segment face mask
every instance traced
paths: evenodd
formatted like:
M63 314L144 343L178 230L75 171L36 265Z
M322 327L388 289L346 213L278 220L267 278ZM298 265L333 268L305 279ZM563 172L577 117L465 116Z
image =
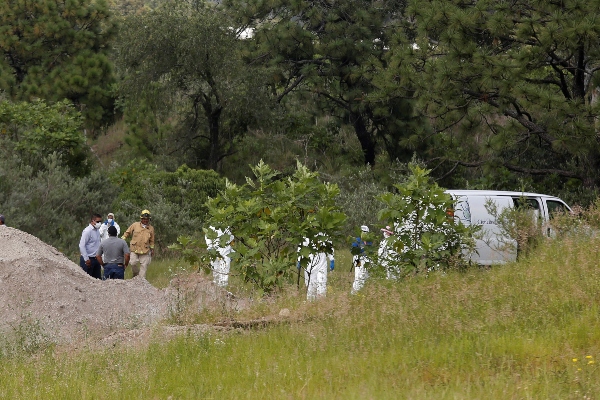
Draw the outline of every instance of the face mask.
M110 224L112 224L113 220L114 219L109 218L108 220L107 218L107 222Z
M96 222L94 225L95 230L96 229L99 229L100 228L102 224L100 222Z

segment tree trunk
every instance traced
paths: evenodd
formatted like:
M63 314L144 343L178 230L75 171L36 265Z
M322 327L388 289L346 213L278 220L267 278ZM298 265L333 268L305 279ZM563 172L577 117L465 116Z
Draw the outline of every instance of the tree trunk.
M352 113L350 117L358 139L361 145L364 157L364 163L373 166L375 163L375 142L372 135L368 130L366 124L362 115L356 113Z

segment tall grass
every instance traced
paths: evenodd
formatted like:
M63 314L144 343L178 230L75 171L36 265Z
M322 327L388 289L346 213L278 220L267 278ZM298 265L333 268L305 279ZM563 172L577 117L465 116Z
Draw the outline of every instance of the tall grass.
M600 238L574 238L569 240L546 242L519 263L491 268L417 276L401 282L370 281L358 296L349 296L350 271L343 263L337 264L326 299L307 303L302 293L291 291L260 309L273 315L282 306L291 307L291 319L264 329L208 333L201 335L184 334L173 340L165 340L158 334L149 346L118 346L105 350L51 351L31 357L5 358L0 364L0 398L33 398L244 399L380 399L547 398L552 399L597 398L600 393L600 377L596 362L600 355L600 277L597 269Z

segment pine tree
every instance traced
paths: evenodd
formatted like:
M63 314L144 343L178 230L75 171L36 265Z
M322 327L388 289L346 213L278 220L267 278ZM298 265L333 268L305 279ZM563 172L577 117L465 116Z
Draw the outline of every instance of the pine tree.
M114 26L105 2L90 0L5 0L0 3L0 91L5 93L14 100L29 100L40 98L50 101L70 100L79 107L87 121L87 126L97 126L112 114L113 99L110 87L114 81L111 64L108 55L110 42L114 32Z
M422 109L435 121L435 129L443 146L449 170L459 165L471 167L487 166L489 177L499 177L507 171L533 177L557 178L563 183L576 180L588 188L599 187L600 151L598 140L598 95L600 59L600 0L567 0L556 2L525 0L508 1L482 0L467 2L452 0L413 1L409 13L415 22L419 33L414 45L415 85Z
M405 1L345 0L341 1L279 0L267 2L256 0L241 2L233 0L225 3L227 7L237 13L240 27L254 29L253 41L256 47L248 57L253 62L261 62L270 69L276 98L282 104L290 93L300 93L315 101L324 114L333 116L352 127L361 145L365 163L374 165L379 144L383 144L391 158L411 159L413 149L401 145L400 138L410 134L419 129L419 120L415 117L410 99L406 98L403 93L378 91L376 80L378 75L387 68L387 53L392 37L403 31L402 13Z

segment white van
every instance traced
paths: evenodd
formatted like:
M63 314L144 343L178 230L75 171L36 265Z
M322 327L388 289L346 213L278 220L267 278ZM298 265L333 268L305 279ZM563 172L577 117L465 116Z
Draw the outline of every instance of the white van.
M481 238L477 238L476 250L470 257L472 261L482 265L489 265L508 262L516 260L517 254L517 247L514 240L503 235L494 216L489 213L486 204L493 202L499 212L508 207L518 207L523 200L529 209L533 209L544 230L543 234L552 237L553 233L548 222L556 212L571 212L570 207L563 201L557 197L541 194L521 192L478 190L445 190L452 196L456 203L454 214L464 225L481 225Z

